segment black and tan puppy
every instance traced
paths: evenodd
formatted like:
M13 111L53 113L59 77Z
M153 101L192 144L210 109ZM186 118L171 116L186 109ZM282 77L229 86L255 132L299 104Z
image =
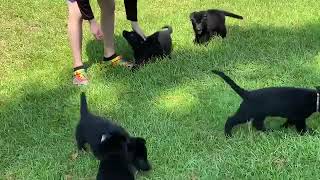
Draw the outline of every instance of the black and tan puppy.
M122 146L126 146L127 157L129 162L133 164L137 170L150 170L151 166L148 160L147 153L146 142L143 138L139 137L134 137L130 136L128 132L122 127L111 122L110 120L94 115L88 111L87 103L85 94L83 92L81 95L81 117L76 129L76 139L79 150L85 149L85 143L88 143L90 146L94 155L100 160L104 160L110 157L110 153L114 153L121 150L121 152L123 151Z
M171 53L173 48L172 47L172 38L171 40L172 27L168 26L165 26L160 30L149 36L148 36L145 41L139 34L134 31L129 32L124 30L123 33L123 37L125 38L132 48L134 52L135 64L137 65L136 67L148 62L151 58L169 56Z
M288 119L283 126L287 127L290 125L294 125L299 133L303 134L309 130L312 131L306 125L306 119L315 112L319 112L319 86L316 90L303 88L285 87L272 87L248 91L240 87L232 80L222 72L214 70L213 72L223 78L230 86L243 100L237 112L231 117L229 117L225 125L225 136L231 136L232 128L237 125L252 120L252 124L257 130L264 131L266 130L264 123L265 118L268 116L276 116Z
M243 17L226 11L215 9L209 9L211 10L204 11L194 12L190 14L190 18L193 28L195 34L195 38L194 42L200 44L202 44L208 42L212 37L216 36L220 36L223 38L225 38L227 34L227 29L225 23L225 16L227 16L239 19L243 19Z

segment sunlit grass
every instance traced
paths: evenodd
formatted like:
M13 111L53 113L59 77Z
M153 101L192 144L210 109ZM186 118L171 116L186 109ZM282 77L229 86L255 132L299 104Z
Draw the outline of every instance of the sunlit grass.
M219 69L224 71L245 89L253 89L271 86L292 86L313 88L319 84L320 70L320 45L319 2L315 0L303 0L283 1L269 0L201 1L193 0L187 1L169 0L153 1L149 0L139 1L139 21L147 36L165 25L172 25L174 50L171 58L153 63L134 73L120 68L103 67L97 62L102 56L102 44L95 41L88 30L88 23L84 24L83 59L90 66L88 70L90 85L84 89L72 86L72 63L66 28L67 7L64 2L56 0L28 1L3 1L0 6L0 179L95 179L98 163L90 153L80 153L77 158L73 158L76 148L74 140L74 130L79 118L79 97L80 91L86 90L90 110L96 114L111 118L126 128L131 134L146 137L150 157L154 170L147 175L139 175L139 179L299 179L319 179L318 169L320 161L319 148L319 135L299 137L294 129L282 130L278 127L284 120L280 118L267 118L267 126L276 130L268 134L257 132L248 123L234 129L234 138L228 140L224 138L223 129L226 119L235 112L241 100L220 78L210 73L211 69ZM215 39L206 47L193 45L193 34L189 20L189 12L208 8L221 8L245 16L243 21L227 18L228 35L226 39ZM116 1L116 31L115 35L117 51L127 57L132 58L132 51L122 36L122 29L130 30L130 23L126 20L122 1ZM319 130L319 118L317 113L308 119L308 126ZM96 17L100 16L96 1L91 1Z

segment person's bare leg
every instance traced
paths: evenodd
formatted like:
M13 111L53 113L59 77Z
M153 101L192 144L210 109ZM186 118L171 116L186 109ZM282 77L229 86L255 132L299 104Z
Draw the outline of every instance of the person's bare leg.
M67 2L68 6L68 34L71 48L72 52L73 60L73 68L78 67L83 65L81 56L82 50L82 22L83 24L82 16L80 10L76 1L72 2L69 1Z
M73 70L74 68L73 77L73 84L78 85L85 85L88 83L88 79L86 75L86 73L84 69L81 56L82 50L82 24L83 22L81 13L77 3L75 0L68 0L67 5L68 3L68 32L69 40L72 52L73 62Z
M98 3L100 7L101 11L101 25L104 36L104 57L109 57L115 54L114 37L114 28L115 22L114 24L115 18L115 4L114 0L98 0Z
M131 68L133 67L133 63L129 61L128 61L121 56L116 54L115 49L114 40L115 10L115 4L114 0L98 0L99 5L101 10L101 26L104 36L103 35L104 41L104 56L103 61L109 63L113 66L119 66L117 65L128 67L126 68Z

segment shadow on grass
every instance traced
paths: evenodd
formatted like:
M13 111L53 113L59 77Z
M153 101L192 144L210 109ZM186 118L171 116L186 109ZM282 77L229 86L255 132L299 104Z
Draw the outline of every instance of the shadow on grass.
M226 119L238 106L240 99L223 81L207 72L214 68L224 70L241 86L247 89L260 88L267 85L282 85L311 86L319 82L319 69L314 60L319 53L320 41L319 24L311 24L300 27L291 28L283 27L262 27L258 25L246 28L230 27L228 38L223 40L214 40L206 47L194 46L190 36L190 43L183 45L180 49L174 48L171 59L166 59L147 65L135 73L128 71L116 71L122 75L103 73L101 80L104 86L120 84L126 88L117 94L115 108L110 112L117 119L123 119L132 132L142 132L138 135L148 136L154 144L150 151L155 153L152 157L157 157L166 152L165 140L171 142L169 138L177 138L177 134L182 136L177 139L180 143L187 143L191 140L200 141L209 140L212 135L223 138L223 125ZM69 153L58 148L67 148L74 149L73 138L73 132L78 113L79 102L78 98L79 93L71 87L64 86L47 91L42 91L40 86L36 84L34 86L30 86L25 96L14 100L0 110L2 118L1 124L4 128L0 133L4 144L0 159L11 169L17 170L25 168L26 164L37 160L41 161L42 155L51 155L47 159L57 161L56 157L60 158L59 167L66 168L62 161L68 154L61 155L60 152ZM89 65L98 62L103 56L102 42L89 41L86 50L89 60ZM132 56L132 52L124 39L116 35L117 52L128 57ZM101 92L97 93L99 103L107 102L106 95L109 91L102 88ZM226 146L213 144L207 148L222 149ZM61 169L55 169L55 176L60 175ZM197 149L197 144L191 144L188 148ZM23 163L17 165L15 159L20 159ZM25 156L20 152L28 152L30 153ZM51 168L49 164L46 170ZM35 166L34 169L42 169ZM94 107L90 107L94 112ZM35 153L32 148L36 148Z
M192 45L193 36L181 49L174 48L171 59L160 60L148 65L133 73L126 71L116 71L110 75L110 71L104 74L106 81L106 85L123 83L126 89L117 95L119 106L128 107L128 111L133 113L132 117L143 117L146 112L167 119L176 119L178 124L185 118L196 119L206 125L213 124L203 128L208 129L214 127L222 131L224 122L227 116L237 108L240 100L234 92L220 79L208 72L213 69L219 69L224 71L234 79L238 84L246 89L255 89L270 86L292 86L313 88L319 81L319 73L315 57L319 54L320 42L319 24L309 24L299 27L266 27L258 25L247 27L230 27L228 38L213 40L207 47ZM129 53L128 47L124 39L118 45L119 52ZM125 119L124 114L117 114L118 118Z
M65 149L74 149L73 132L74 126L76 121L75 114L78 110L78 102L71 98L77 92L73 86L62 86L49 90L45 90L39 84L28 85L23 97L14 100L8 103L5 107L0 109L1 119L1 129L0 134L2 143L0 152L1 156L1 162L6 166L0 166L1 176L9 175L13 177L17 174L23 174L28 173L42 177L47 177L48 174L35 171L40 169L45 172L49 172L50 176L59 178L62 174L61 170L54 169L57 164L61 167L65 167L64 161L69 158L68 156L71 151L66 151Z
M212 41L207 47L201 46L197 46L192 43L193 36L189 37L189 44L185 44L182 49L178 49L174 48L172 55L173 59L186 61L189 63L177 64L177 65L193 71L206 70L214 66L221 66L234 68L233 66L237 64L263 63L266 64L278 64L282 62L295 63L304 63L310 61L310 59L319 53L319 43L320 35L318 30L320 26L319 24L309 24L299 27L283 27L261 26L259 24L246 27L232 26L227 29L229 33L226 39L222 40L218 38ZM102 42L91 40L86 44L86 52L89 59L88 66L99 61L103 58L103 46ZM121 54L128 58L133 58L132 52L131 48L121 34L117 34L115 37L116 50L118 54ZM174 31L174 33L184 33Z
M235 80L239 79L240 84L249 84L248 88L253 87L257 88L272 85L307 85L314 86L318 80L317 67L314 59L319 53L320 45L320 24L307 24L300 27L278 27L254 25L247 27L232 26L228 28L229 33L226 39L214 39L207 47L201 46L197 46L192 43L193 37L190 37L189 43L184 44L181 49L174 48L171 59L160 60L146 66L134 73L125 71L113 71L115 72L106 71L104 79L111 83L119 83L119 77L122 83L126 84L132 93L137 94L141 93L147 95L150 91L154 95L158 96L162 91L174 88L192 81L200 81L205 78L212 77L209 70L216 69L224 70L231 76L235 76ZM94 63L101 59L103 54L103 48L101 42L89 41L87 45L87 54L89 58L89 62ZM116 35L115 40L117 47L117 52L128 57L132 57L132 53L131 49L124 38L120 35ZM306 78L311 81L305 82ZM256 83L257 87L251 84ZM174 29L174 33L178 33Z

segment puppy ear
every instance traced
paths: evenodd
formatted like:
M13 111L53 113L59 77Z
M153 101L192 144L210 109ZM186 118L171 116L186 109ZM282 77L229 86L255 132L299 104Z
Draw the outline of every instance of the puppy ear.
M192 21L193 19L194 13L190 13L189 17Z
M129 31L123 30L122 35L125 36L126 36L126 35L128 32Z

